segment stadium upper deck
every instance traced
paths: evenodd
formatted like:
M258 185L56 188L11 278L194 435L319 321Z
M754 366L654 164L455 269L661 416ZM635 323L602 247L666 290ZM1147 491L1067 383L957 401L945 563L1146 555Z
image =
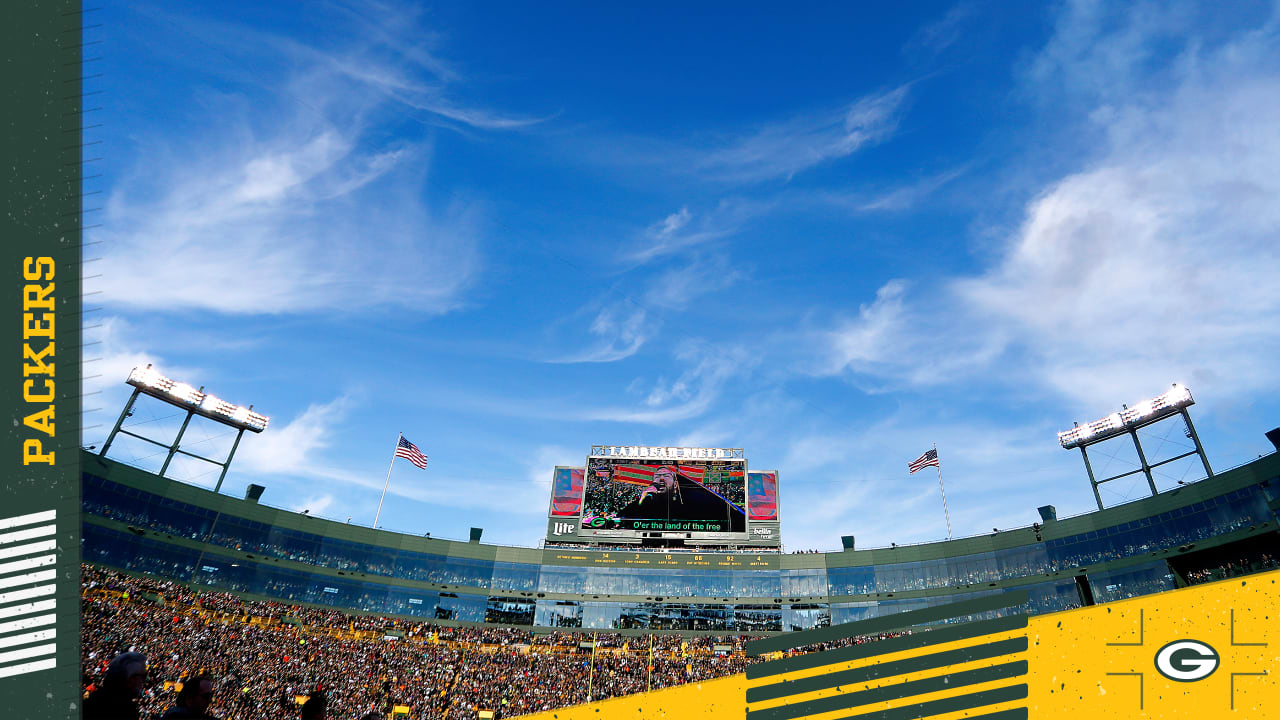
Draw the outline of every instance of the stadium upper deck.
M1278 555L1277 511L1280 507L1280 454L1273 454L1173 491L1094 513L989 535L911 546L813 554L662 553L576 548L519 548L434 539L341 524L213 493L87 453L83 456L83 561L248 595L373 613L432 618L449 622L594 629L735 632L789 631L840 623L1016 589L1030 591L1029 612L1048 612L1172 589L1226 557Z

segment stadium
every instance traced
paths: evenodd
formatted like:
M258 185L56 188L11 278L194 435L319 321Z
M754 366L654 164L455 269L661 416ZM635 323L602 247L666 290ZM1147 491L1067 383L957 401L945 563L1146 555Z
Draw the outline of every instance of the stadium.
M593 446L583 466L554 468L546 538L539 548L483 544L477 528L468 542L423 537L346 524L263 505L261 486L251 486L243 499L182 483L85 450L82 456L83 646L86 690L94 688L111 656L130 647L149 654L153 684L143 699L148 708L166 708L180 682L197 671L219 678L219 717L296 717L297 705L318 689L326 693L335 717L390 716L417 718L508 717L739 673L754 660L743 653L746 638L812 629L1011 592L1027 592L1025 604L958 619L985 619L1007 613L1051 614L1276 568L1280 454L1275 453L1143 499L1061 520L1049 506L1040 509L1042 521L1026 527L919 545L858 549L847 535L841 553L787 553L780 543L779 472L750 470L743 449ZM1059 438L1065 448L1086 445L1079 427ZM1186 410L1185 406L1135 420L1146 424Z

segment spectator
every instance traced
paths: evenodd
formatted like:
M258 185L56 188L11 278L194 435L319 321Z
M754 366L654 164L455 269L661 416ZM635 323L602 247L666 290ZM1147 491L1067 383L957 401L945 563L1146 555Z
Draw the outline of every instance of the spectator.
M325 720L326 716L327 702L327 698L324 692L317 691L311 695L308 699L302 706L300 716L301 720Z
M135 652L125 652L116 656L109 664L103 679L102 686L90 694L84 703L83 720L139 720L139 712L136 701L140 694L146 678L147 659L145 655Z
M162 716L161 720L215 720L207 711L214 694L214 682L208 675L198 675L184 683L177 696L174 706Z

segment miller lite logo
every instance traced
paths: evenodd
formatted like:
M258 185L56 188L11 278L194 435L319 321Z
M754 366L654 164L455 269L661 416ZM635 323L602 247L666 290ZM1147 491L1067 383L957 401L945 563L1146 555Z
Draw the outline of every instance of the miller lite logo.
M576 527L575 523L555 522L553 528L553 535L557 536L569 534L574 534Z

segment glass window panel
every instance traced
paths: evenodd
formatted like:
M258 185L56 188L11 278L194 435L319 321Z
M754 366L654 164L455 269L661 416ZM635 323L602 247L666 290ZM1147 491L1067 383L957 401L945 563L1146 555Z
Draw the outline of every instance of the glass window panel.
M446 593L442 592L439 596L435 617L439 619L469 622L483 622L487 606L487 597L478 595Z
M535 619L534 624L538 626L560 628L582 628L583 618L582 605L576 601L539 599L536 604Z
M531 600L507 597L488 597L484 621L490 623L509 625L533 625L534 617L535 602Z

